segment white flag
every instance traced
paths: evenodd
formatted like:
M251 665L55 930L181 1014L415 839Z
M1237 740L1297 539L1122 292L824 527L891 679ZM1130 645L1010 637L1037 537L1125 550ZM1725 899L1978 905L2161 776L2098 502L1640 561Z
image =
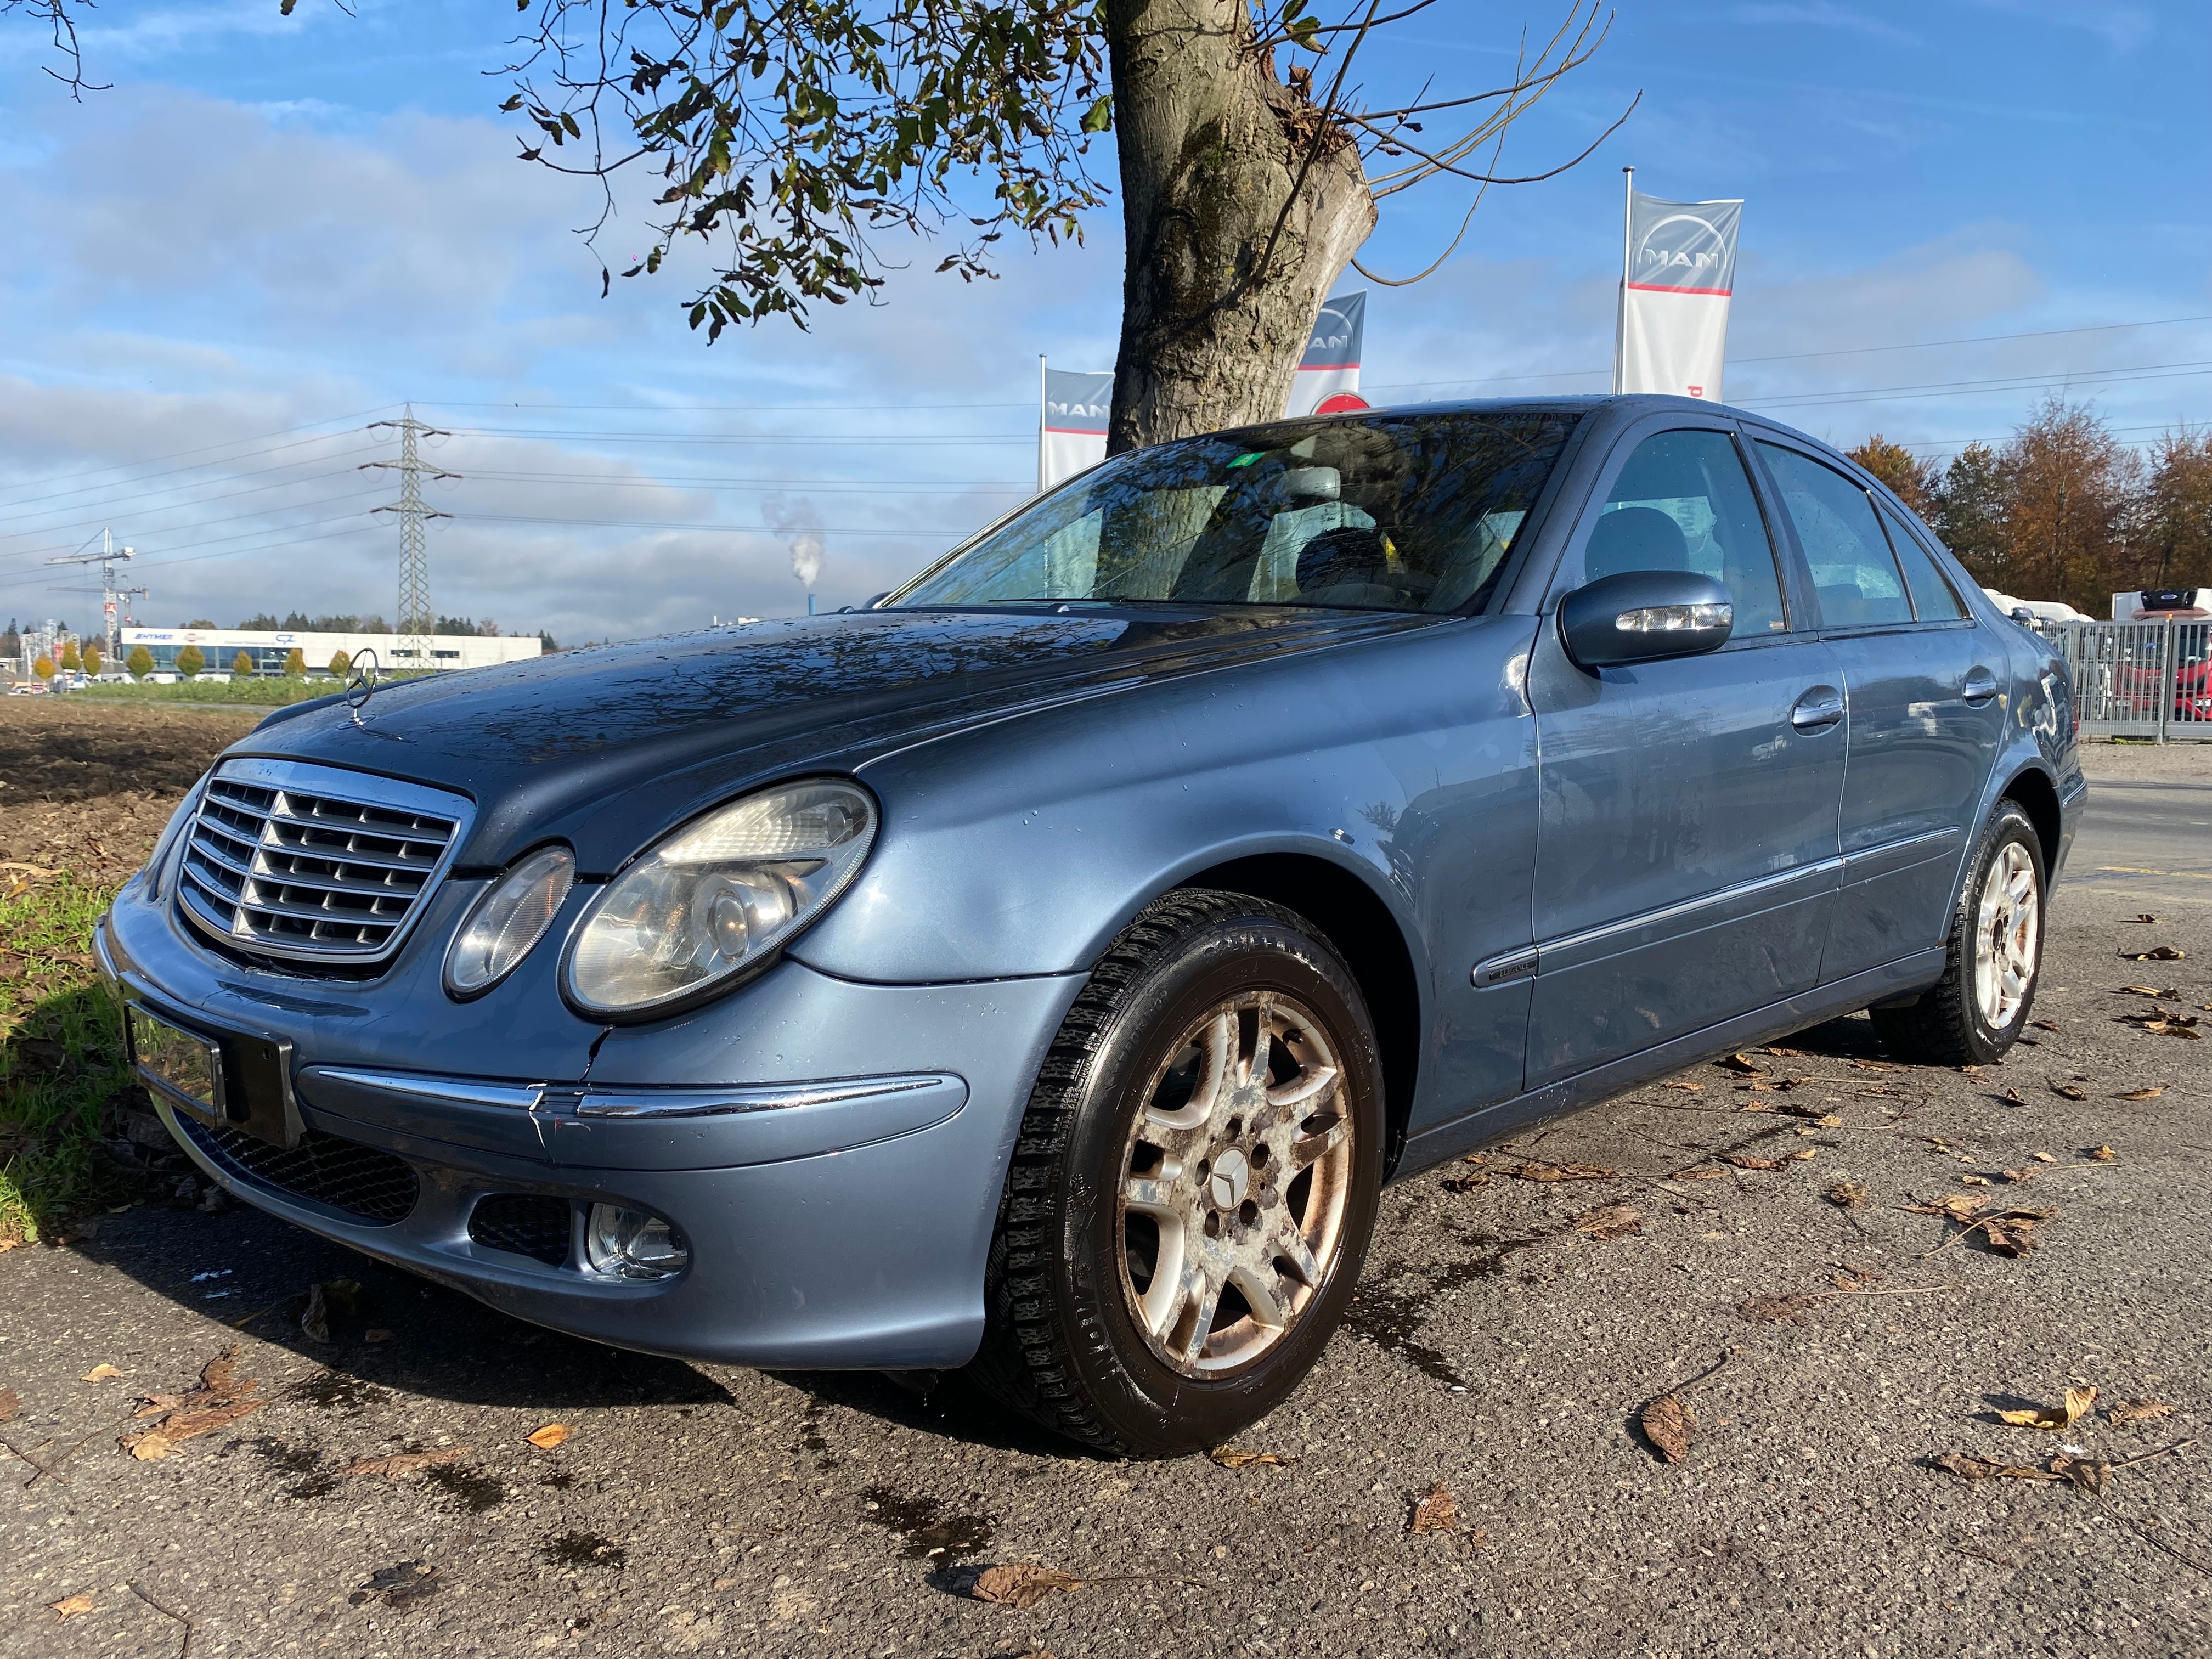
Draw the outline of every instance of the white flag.
M1112 373L1048 371L1043 375L1039 458L1039 489L1046 490L1105 459L1114 377Z
M1321 307L1309 344L1296 371L1285 411L1287 419L1370 408L1358 392L1366 290L1328 298Z
M1735 200L1681 204L1632 192L1617 347L1617 390L1623 393L1662 393L1717 401L1723 398L1723 368L1742 202Z

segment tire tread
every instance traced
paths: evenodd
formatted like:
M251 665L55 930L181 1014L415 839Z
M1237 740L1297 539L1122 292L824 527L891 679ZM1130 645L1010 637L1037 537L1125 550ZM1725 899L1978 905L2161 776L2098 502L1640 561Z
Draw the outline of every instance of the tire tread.
M986 1266L986 1330L969 1373L988 1395L1043 1426L1110 1455L1128 1456L1136 1451L1091 1407L1078 1382L1054 1311L1047 1270L1057 1260L1050 1231L1054 1209L1051 1196L1060 1184L1086 1079L1125 992L1174 956L1192 933L1228 920L1266 921L1310 933L1311 925L1278 905L1234 893L1191 889L1173 890L1147 906L1108 947L1064 1018L1042 1066L1018 1129Z

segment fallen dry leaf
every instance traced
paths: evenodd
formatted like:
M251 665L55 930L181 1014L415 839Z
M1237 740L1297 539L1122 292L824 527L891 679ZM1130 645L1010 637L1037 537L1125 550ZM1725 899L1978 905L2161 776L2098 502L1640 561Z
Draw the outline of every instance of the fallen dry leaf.
M1717 1067L1744 1075L1765 1076L1765 1070L1743 1053L1737 1052L1712 1063Z
M2045 1152L2039 1151L2031 1153L2031 1158L2036 1162L2046 1164L2052 1164L2057 1161L2055 1156Z
M2006 1103L2014 1105L2025 1105L2026 1102L2016 1087L2008 1087L2004 1097Z
M1991 1184L1988 1177L1975 1173L1964 1173L1958 1177L1962 1184L1972 1186L1987 1186Z
M1610 1204L1591 1209L1575 1217L1571 1224L1573 1230L1598 1241L1611 1241L1638 1234L1642 1230L1642 1218L1639 1212L1627 1205Z
M1638 1421L1647 1440L1663 1461L1670 1464L1681 1462L1687 1455L1696 1419L1686 1403L1671 1392L1654 1399L1643 1408Z
M2052 1033L2059 1033L2062 1029L2058 1022L2047 1019L2039 1019L2031 1023L2037 1028Z
M118 1378L125 1374L118 1368L108 1363L100 1363L79 1379L84 1382L100 1382Z
M327 1344L331 1340L328 1322L329 1317L327 1295L322 1284L317 1283L310 1288L298 1322L301 1332L313 1342Z
M1996 1253L2015 1258L2032 1254L2038 1245L2033 1229L2037 1224L2056 1213L2053 1210L2039 1211L2008 1211L1982 1224L1982 1231L1989 1248Z
M428 1469L455 1462L469 1454L470 1448L464 1446L416 1452L395 1454L381 1458L359 1460L342 1467L337 1473L345 1477L382 1476L397 1480Z
M1804 1148L1787 1154L1784 1162L1810 1160L1817 1155L1814 1148Z
M1849 1063L1857 1069L1879 1073L1898 1073L1908 1068L1899 1064L1863 1058L1853 1057Z
M1963 1224L1975 1220L1986 1206L1989 1200L1974 1195L1960 1194L1947 1195L1903 1207L1905 1212L1939 1215Z
M2138 913L2136 916L2122 919L2127 922L2132 924L2155 924L2160 918L2150 913Z
M1212 1462L1224 1468L1234 1469L1252 1466L1261 1466L1285 1468L1294 1465L1298 1460L1273 1452L1251 1451L1224 1446L1212 1449L1208 1455Z
M1832 1183L1823 1194L1826 1200L1838 1207L1848 1209L1863 1206L1869 1200L1869 1189L1862 1183L1846 1179L1840 1179Z
M1462 1193L1476 1189L1492 1183L1492 1176L1487 1171L1476 1171L1463 1175L1447 1176L1441 1182L1443 1188L1448 1192Z
M1689 1167L1674 1173L1669 1178L1676 1180L1701 1181L1723 1178L1727 1174L1727 1170L1710 1164L1701 1164Z
M556 1423L544 1425L526 1437L527 1442L541 1449L551 1449L561 1445L571 1436L572 1431L568 1425Z
M2001 1410L1996 1413L2002 1421L2011 1425L2055 1431L2070 1426L2091 1408L2098 1395L2096 1387L2067 1388L2061 1406L2039 1407L2021 1410Z
M77 1593L47 1605L63 1621L95 1611L96 1605L93 1596L87 1593Z
M2120 993L2140 995L2154 999L2178 1000L2182 994L2178 988L2169 988L2161 989L2142 986L2130 986L2119 987Z
M1761 1052L1771 1056L1790 1058L1812 1058L1810 1052L1782 1046L1767 1046Z
M1779 1170L1784 1167L1783 1160L1761 1158L1743 1154L1718 1154L1719 1161L1741 1170L1768 1171Z
M2138 962L2158 961L2178 961L2185 959L2186 952L2183 950L2168 945L2161 945L2142 952L2118 952L2122 959Z
M1832 1281L1838 1289L1855 1291L1863 1290L1880 1283L1883 1276L1877 1269L1859 1267L1849 1263L1838 1263L1837 1271L1832 1273Z
M2133 1401L2118 1401L2108 1407L2106 1414L2109 1421L2117 1426L2161 1419L2172 1416L2177 1409L2171 1403L2157 1401L2146 1400Z
M1439 1480L1433 1484L1429 1491L1414 1503L1409 1522L1409 1532L1415 1534L1455 1531L1457 1527L1455 1496Z
M2020 1168L2002 1170L2001 1175L2007 1182L2016 1184L2024 1184L2035 1179L2039 1171L2031 1167L2024 1166Z
M1738 1316L1749 1322L1782 1322L1802 1323L1803 1314L1820 1299L1817 1296L1798 1294L1769 1296L1751 1298L1738 1305Z
M2164 1091L2162 1086L2150 1086L2117 1093L2112 1098L2127 1101L2142 1101L2157 1098L2162 1096Z
M416 1559L376 1570L347 1599L356 1606L374 1600L388 1605L402 1605L428 1597L438 1591L440 1569Z
M1694 1092L1703 1092L1705 1086L1703 1083L1683 1080L1674 1080L1664 1083L1662 1086L1667 1089Z
M975 1600L1022 1610L1032 1608L1050 1595L1082 1588L1085 1581L1054 1568L1036 1563L1015 1563L989 1567L978 1575L969 1591Z
M1528 1162L1504 1170L1504 1173L1522 1181L1546 1183L1574 1181L1617 1178L1619 1171L1601 1166L1578 1164L1555 1164Z
M19 1395L12 1390L0 1390L0 1423L6 1423L21 1411L21 1402Z
M1960 1452L1954 1452L1931 1460L1934 1467L1969 1480L2000 1478L2036 1480L2055 1480L2063 1478L2048 1471L2008 1464Z
M2068 1099L2078 1101L2087 1099L2087 1091L2075 1084L2051 1081L2049 1086L2052 1092Z
M197 1388L184 1393L146 1396L137 1417L159 1419L150 1427L121 1438L118 1443L140 1461L160 1461L181 1442L212 1431L259 1409L266 1401L258 1397L258 1382L235 1376L239 1348L234 1345L206 1364Z
M2094 1147L2083 1150L2081 1156L2093 1162L2112 1162L2117 1159L2117 1152L2108 1145L2100 1145Z

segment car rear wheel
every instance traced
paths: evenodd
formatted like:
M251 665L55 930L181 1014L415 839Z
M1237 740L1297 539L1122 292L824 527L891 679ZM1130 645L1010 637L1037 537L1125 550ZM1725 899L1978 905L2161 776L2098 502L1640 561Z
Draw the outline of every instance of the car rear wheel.
M2031 820L2016 802L2002 801L1986 823L1950 925L1945 973L1937 984L1910 1004L1870 1011L1885 1045L1900 1057L1932 1064L1989 1064L2007 1053L2027 1023L2039 976L2045 894L2040 842Z
M1372 1229L1381 1176L1383 1121L1372 1027L1356 983L1336 951L1301 917L1243 896L1185 889L1150 905L1109 950L1061 1026L1027 1108L1005 1188L987 1276L987 1333L972 1372L987 1391L1048 1427L1116 1455L1166 1456L1215 1445L1274 1408L1316 1361L1352 1293Z

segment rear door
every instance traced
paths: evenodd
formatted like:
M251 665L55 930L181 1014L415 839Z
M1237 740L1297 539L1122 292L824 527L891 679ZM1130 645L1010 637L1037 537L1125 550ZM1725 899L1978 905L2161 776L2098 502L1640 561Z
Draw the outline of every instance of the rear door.
M1539 741L1540 821L1534 897L1535 966L1527 1084L1531 1088L1601 1066L1814 985L1838 870L1838 809L1844 770L1841 687L1826 647L1785 600L1772 537L1732 428L1722 420L1668 415L1639 422L1619 439L1554 579L1529 671ZM1728 586L1736 609L1729 644L1708 654L1589 673L1566 659L1553 618L1559 596L1602 575L1650 568L1698 570Z
M2008 658L2003 644L1978 623L1902 520L1845 471L1778 436L1760 434L1755 445L1809 568L1823 637L1842 675L1847 702L1847 766L1842 793L1840 847L1845 867L1821 973L1826 983L1942 943L1957 871L1976 828L1980 799L2004 729Z

